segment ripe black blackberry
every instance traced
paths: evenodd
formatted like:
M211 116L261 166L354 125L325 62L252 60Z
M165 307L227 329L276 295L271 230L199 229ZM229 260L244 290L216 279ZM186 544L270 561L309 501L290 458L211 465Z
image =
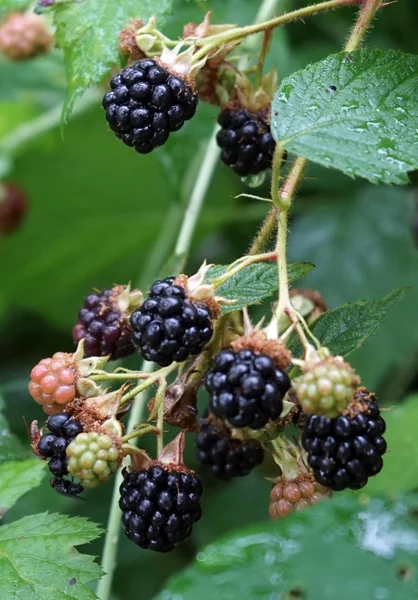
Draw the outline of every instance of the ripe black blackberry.
M66 456L66 449L69 444L77 435L83 431L81 423L66 413L58 413L49 417L46 426L50 433L44 433L38 442L37 449L39 455L45 458L49 458L48 467L51 473L59 479L68 474L67 468L68 460Z
M200 430L196 437L196 447L198 460L203 464L209 466L213 475L218 478L225 480L229 480L234 477L247 475L258 465L262 463L264 454L261 444L255 440L240 440L231 438L227 429L223 428L221 424L212 423L206 419L202 419L200 423Z
M222 149L221 160L235 171L239 176L247 176L251 174L257 174L271 167L275 147L275 143L270 130L270 124L262 114L251 113L246 109L240 109L224 108L218 116L218 122L222 128L217 135L218 146Z
M120 487L121 496L119 501L119 505L122 511L122 521L127 537L140 547L160 552L168 552L191 534L193 524L201 518L201 505L202 485L200 479L192 472L183 467L153 463L146 470L130 472L124 469L123 474L124 480Z
M271 357L265 354L259 354L249 349L242 349L237 352L227 349L221 351L215 356L213 368L208 372L205 379L206 387L210 395L210 409L217 416L228 421L233 427L249 427L253 429L258 429L264 426L270 420L278 419L283 409L283 399L290 387L290 380L286 373L277 366Z
M110 360L120 359L134 353L135 349L131 337L131 329L129 321L129 313L120 309L118 305L118 297L126 290L125 286L116 286L112 289L106 289L99 293L94 293L85 297L83 307L79 311L78 316L79 320L73 329L73 337L75 344L84 338L84 356L105 356L110 355Z
M154 59L142 59L125 68L118 74L113 77L110 83L111 89L103 98L103 106L106 112L106 119L110 127L118 138L141 154L146 154L165 143L170 133L179 130L185 122L194 116L198 102L198 95L186 81L173 75Z
M315 479L322 485L336 491L340 491L347 488L359 489L365 486L369 477L376 475L381 471L383 464L382 456L386 450L386 442L382 436L386 428L384 419L380 415L380 411L374 395L366 392L363 387L356 393L354 398L343 415L333 419L323 416L312 415L307 419L304 429L302 440L303 445L308 453L308 462L312 469Z
M193 302L188 298L184 287L174 284L174 277L160 281L156 281L152 286L149 293L149 298L131 315L132 336L133 342L139 347L142 357L161 366L166 366L174 361L181 362L185 360L190 356L199 354L212 337L213 328L211 311L205 303Z

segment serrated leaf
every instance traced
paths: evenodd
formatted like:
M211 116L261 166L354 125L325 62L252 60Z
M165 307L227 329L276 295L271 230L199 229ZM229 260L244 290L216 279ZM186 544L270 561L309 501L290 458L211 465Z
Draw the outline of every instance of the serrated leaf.
M212 600L215 591L218 598L255 598L259 600L286 600L304 598L311 600L343 600L383 598L387 600L410 600L418 595L418 519L414 516L418 501L416 496L406 497L396 502L373 499L365 506L360 503L358 497L345 495L337 497L288 516L282 521L262 524L236 532L204 548L193 565L172 579L165 590L158 596L159 600Z
M217 295L230 300L238 300L232 305L222 305L222 312L227 313L240 309L253 304L257 304L277 293L278 287L277 267L276 263L272 264L264 263L258 263L249 266L243 269L218 287L216 291ZM302 262L300 263L292 263L288 265L288 269L289 281L292 283L307 274L313 267L312 263ZM228 266L226 265L215 265L208 271L206 279L209 280L217 278L224 274Z
M0 466L0 518L4 515L7 510L24 494L41 483L45 473L45 463L39 459L31 459L23 461L14 461L5 463Z
M79 600L92 600L97 597L88 587L88 583L99 578L102 574L101 569L92 556L78 553L73 546L87 543L98 537L101 532L98 526L86 519L55 514L43 513L23 518L11 524L3 526L0 530L0 568L2 575L0 579L0 597L5 599L22 600L67 600L71 598Z
M418 456L418 438L416 430L416 425L418 421L418 395L415 394L400 404L395 406L388 407L388 410L382 413L386 423L386 431L384 436L388 446L388 451L383 457L384 467L378 477L374 477L370 479L366 489L367 493L395 494L401 492L408 492L418 490L418 472L416 468L416 462L414 457Z
M0 7L0 17L6 15L10 12L21 12L27 8L32 4L31 0L1 0Z
M418 121L418 57L399 52L365 48L348 54L344 52L330 56L319 62L311 65L285 79L276 93L272 107L272 131L275 139L282 142L286 149L328 167L334 167L351 176L360 176L375 182L403 184L408 182L407 173L418 167L417 137Z
M405 287L394 290L382 298L368 301L361 301L354 303L349 303L328 311L319 317L310 329L323 345L330 349L333 355L345 356L362 346L368 337L375 335L377 328L384 320L388 312L403 298L410 288ZM300 343L294 343L291 348L293 355L299 356L301 352Z
M116 2L112 0L88 0L88 1L59 4L53 6L57 45L63 49L67 69L68 85L68 97L63 109L63 123L67 121L75 101L79 97L84 93L89 86L101 83L115 65L119 63L119 33L131 18L138 18L145 22L152 16L156 16L160 26L162 16L170 12L173 0L120 0Z

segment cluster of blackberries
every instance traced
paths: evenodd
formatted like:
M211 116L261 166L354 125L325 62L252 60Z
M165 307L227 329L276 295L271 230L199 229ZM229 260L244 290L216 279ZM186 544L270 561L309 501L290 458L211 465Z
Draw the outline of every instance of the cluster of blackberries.
M248 427L254 429L259 429L266 425L268 421L278 419L283 409L283 399L291 385L290 379L284 371L278 368L271 357L265 354L258 354L250 349L243 349L237 352L228 349L220 351L215 357L213 368L207 373L205 381L210 397L210 409L216 416L227 421L234 427Z
M201 505L202 485L199 479L195 474L184 467L180 468L173 465L164 466L158 463L154 463L146 470L129 472L124 469L123 474L124 480L120 487L120 498L119 505L122 511L122 521L127 537L140 547L160 552L168 552L191 534L193 524L201 518Z
M181 362L193 355L199 354L212 337L212 315L207 305L203 303L193 302L188 298L184 287L174 284L174 277L160 281L156 281L152 286L149 293L149 298L131 315L132 337L134 343L139 347L142 357L161 366L166 366L174 361Z
M103 99L103 106L106 112L106 119L110 127L118 138L141 154L146 154L167 141L170 133L179 130L185 122L194 116L198 102L198 96L184 80L169 73L169 71L156 61L151 59L142 59L125 68L118 74L113 77L110 83L111 91L107 92Z
M238 175L245 176L259 173L270 168L275 150L275 142L272 136L269 123L261 114L254 114L245 109L236 109L226 108L218 115L218 123L222 126L217 135L217 143L222 150L221 159L226 165L231 166Z
M201 419L199 432L196 437L196 447L198 460L203 464L209 466L212 474L219 479L227 480L239 476L244 476L248 474L258 465L262 463L264 454L261 444L255 440L245 440L233 439L228 430L220 424L212 423L207 419Z
M375 475L381 471L383 464L382 456L386 450L386 442L382 436L386 427L375 399L372 397L365 410L354 414L347 413L334 419L323 416L312 415L307 419L304 429L302 441L304 447L308 453L308 462L312 469L316 480L321 484L333 490L339 491L347 488L359 489L365 486L369 477Z
M84 338L84 352L86 356L105 356L110 355L111 360L120 359L133 353L135 349L131 339L131 330L128 317L119 310L116 303L117 289L106 289L99 293L90 294L84 298L84 305L78 312L78 321L73 330L73 337L75 344Z
M48 464L49 471L55 476L55 484L51 483L54 488L57 481L62 481L64 476L68 475L67 464L68 466L68 459L66 455L66 450L68 445L77 435L83 431L83 427L78 420L63 412L64 413L58 413L49 417L46 426L50 433L44 433L37 444L37 452L41 457L49 459Z

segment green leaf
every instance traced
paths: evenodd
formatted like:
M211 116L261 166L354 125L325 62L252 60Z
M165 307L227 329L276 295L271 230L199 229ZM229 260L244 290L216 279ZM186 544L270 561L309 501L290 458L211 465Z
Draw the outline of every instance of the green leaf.
M56 28L56 38L58 46L63 49L67 69L68 85L68 97L63 109L63 123L67 121L76 99L81 96L90 85L101 83L110 72L113 66L119 63L119 33L131 18L139 18L145 22L152 16L156 16L161 26L161 17L171 11L172 0L120 0L116 3L112 0L89 0L87 1L58 4L54 6L54 21Z
M81 600L92 600L97 597L86 584L101 577L102 571L91 556L78 553L73 546L89 543L102 533L97 525L83 518L71 518L63 515L42 513L36 515L25 517L18 521L4 526L0 530L0 567L2 575L0 582L0 597L5 599L22 600L66 600L70 598Z
M19 12L23 11L31 5L31 0L1 0L0 7L0 17L8 14L6 13L18 11Z
M276 263L272 264L264 263L256 263L245 268L240 271L218 287L215 294L231 300L237 300L237 302L230 306L226 305L222 306L223 313L226 313L241 309L246 306L259 303L273 295L277 292L278 286L277 267ZM313 267L312 263L301 263L288 264L289 281L292 283L310 272ZM223 275L228 267L228 265L215 265L208 271L207 280L215 279Z
M418 168L418 155L416 151L416 133L418 126L418 57L399 52L365 48L349 54L342 52L311 65L285 79L276 94L272 106L272 132L276 141L281 141L286 149L327 167L334 167L351 176L361 176L375 183L380 182L401 184L408 183L407 172Z
M416 468L416 462L414 457L418 456L418 438L416 428L418 420L418 395L415 394L399 405L392 407L383 414L387 427L385 436L388 446L388 451L384 456L384 467L379 476L370 479L367 488L367 493L384 493L388 494L418 490L418 472Z
M2 395L0 392L0 465L8 461L24 458L27 458L29 453L17 436L10 432L8 424L3 414L4 404ZM0 484L0 495L3 487Z
M392 291L387 295L379 299L346 304L325 313L316 320L311 329L324 346L328 347L334 355L346 356L361 346L367 338L375 334L378 327L384 320L387 314L405 295L410 288L400 288Z
M45 473L45 463L39 459L28 459L30 460L8 462L0 465L0 519L4 514L24 494L41 483Z
M194 564L169 582L168 587L158 596L159 600L197 600L212 600L215 590L218 598L255 598L259 600L286 600L301 598L312 600L346 600L361 599L410 600L418 595L418 520L415 512L418 507L418 497L407 497L394 503L375 499L364 506L353 496L344 495L293 514L282 521L255 526L228 536L202 550Z

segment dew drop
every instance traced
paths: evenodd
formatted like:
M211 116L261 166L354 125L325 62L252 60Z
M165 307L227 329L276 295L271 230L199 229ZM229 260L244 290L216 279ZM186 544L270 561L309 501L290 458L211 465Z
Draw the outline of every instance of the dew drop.
M265 179L266 175L266 172L263 172L256 175L251 175L243 177L241 179L244 184L251 188L255 188L260 187L263 183Z

